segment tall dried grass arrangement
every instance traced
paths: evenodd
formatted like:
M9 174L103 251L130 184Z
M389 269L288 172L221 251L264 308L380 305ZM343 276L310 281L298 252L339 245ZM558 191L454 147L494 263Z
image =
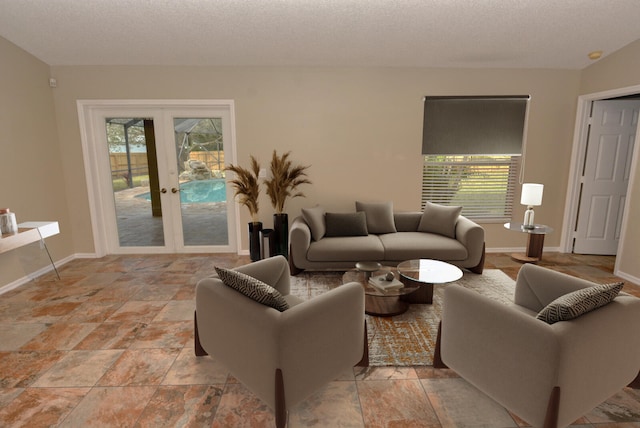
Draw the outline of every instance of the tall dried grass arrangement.
M288 198L300 197L306 196L301 192L297 191L298 186L305 184L311 184L311 181L307 179L306 171L310 166L293 165L291 160L289 160L290 152L285 153L279 157L274 149L270 166L271 178L265 180L266 192L270 198L272 206L278 214L283 213L285 204Z
M258 214L259 210L258 199L260 191L259 179L260 163L251 155L251 165L250 170L240 166L231 164L224 169L235 173L235 178L229 182L235 187L235 194L240 204L245 206L249 211L253 223L259 223Z

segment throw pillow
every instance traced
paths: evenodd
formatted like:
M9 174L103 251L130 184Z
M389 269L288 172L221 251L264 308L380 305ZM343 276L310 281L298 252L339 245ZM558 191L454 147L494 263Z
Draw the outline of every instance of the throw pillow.
M451 238L455 238L455 229L458 218L463 208L459 206L446 206L429 202L427 202L421 219L418 227L418 231L438 234L446 236Z
M240 272L219 267L215 267L216 272L221 280L225 285L230 287L257 302L274 308L282 312L290 307L287 302L279 291L267 284L255 278Z
M326 213L325 215L326 231L325 236L329 237L346 236L367 236L368 234L365 212L356 212L354 213Z
M309 227L311 231L312 239L317 241L323 238L326 232L325 219L325 209L319 206L311 208L303 208L301 211L303 218Z
M365 213L368 233L376 234L393 233L397 232L394 220L393 209L393 202L375 203L367 203L356 201L356 211Z
M538 313L537 318L550 324L562 321L571 320L605 305L611 302L618 294L623 286L623 282L616 283L597 285L572 292L559 297L553 301Z

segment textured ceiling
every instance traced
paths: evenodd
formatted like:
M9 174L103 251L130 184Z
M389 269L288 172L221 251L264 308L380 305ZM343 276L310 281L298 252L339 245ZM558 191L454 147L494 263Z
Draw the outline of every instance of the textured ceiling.
M605 56L640 38L640 0L0 0L0 35L51 65L178 65L347 66L544 68L581 69L589 65L588 52L601 49Z

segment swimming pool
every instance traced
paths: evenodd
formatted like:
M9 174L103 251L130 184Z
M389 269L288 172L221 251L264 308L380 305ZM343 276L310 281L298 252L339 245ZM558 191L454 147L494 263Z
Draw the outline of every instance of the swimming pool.
M224 179L210 179L208 180L196 180L180 184L180 195L181 203L197 203L220 202L226 202L226 185ZM151 200L150 193L149 192L135 196L147 200Z

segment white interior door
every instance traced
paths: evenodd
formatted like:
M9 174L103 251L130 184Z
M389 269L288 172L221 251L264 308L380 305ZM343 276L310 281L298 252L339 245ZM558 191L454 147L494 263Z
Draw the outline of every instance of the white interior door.
M640 106L640 100L602 100L593 102L591 119L582 179L579 209L574 242L574 253L583 254L615 255L617 251L630 172Z
M191 106L186 102L175 106L153 102L149 105L144 103L103 101L89 106L79 104L82 122L84 117L83 144L97 253L235 252L237 247L236 232L237 208L233 202L233 193L226 184L223 172L225 161L232 162L235 157L232 102Z

